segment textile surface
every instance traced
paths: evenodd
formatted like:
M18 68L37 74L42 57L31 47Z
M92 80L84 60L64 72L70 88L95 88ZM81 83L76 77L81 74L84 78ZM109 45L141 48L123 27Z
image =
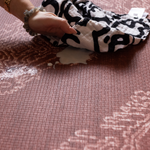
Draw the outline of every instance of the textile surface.
M14 17L6 12L2 9L0 9L0 65L0 150L150 150L150 57L150 41L149 37L143 43L112 53L92 53L87 61L87 65L83 64L78 64L64 65L60 63L55 65L55 69L47 64L50 63L54 64L60 59L55 55L66 47L54 47L42 36L32 37L27 34L22 27L22 23ZM92 0L95 4L106 10L121 14L128 13L131 7L142 7L146 8L146 12L150 13L150 0L108 0ZM41 0L31 0L35 6L41 5Z
M42 5L46 11L55 13L58 16L63 18L67 20L70 25L77 31L77 34L72 35L68 34L66 34L58 41L54 40L52 41L50 36L50 42L54 43L59 45L64 43L78 48L84 48L92 51L101 52L113 52L126 47L129 45L134 45L138 44L144 40L145 40L150 30L150 22L145 17L141 18L133 17L127 14L122 14L122 15L114 13L114 12L104 10L99 7L88 0L43 0Z

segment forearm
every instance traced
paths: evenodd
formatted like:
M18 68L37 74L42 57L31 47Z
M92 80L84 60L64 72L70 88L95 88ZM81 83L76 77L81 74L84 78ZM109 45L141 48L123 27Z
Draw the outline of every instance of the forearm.
M30 10L35 7L33 5L29 0L11 0L10 5L10 13L12 14L22 21L24 21L24 11L26 10ZM3 7L4 7L4 0L0 0L0 6Z
M66 20L62 18L57 16L50 12L45 12L39 11L31 15L29 19L27 19L27 15L25 21L25 26L24 26L27 32L30 31L30 34L33 30L36 33L40 33L40 34L52 36L56 36L60 38L66 33L69 34L75 34L77 33L75 29L70 26ZM10 13L17 17L19 19L24 22L24 14L25 10L30 10L34 8L33 4L29 1L31 0L11 0L10 2L9 9ZM0 0L0 6L4 8L5 6L4 0Z

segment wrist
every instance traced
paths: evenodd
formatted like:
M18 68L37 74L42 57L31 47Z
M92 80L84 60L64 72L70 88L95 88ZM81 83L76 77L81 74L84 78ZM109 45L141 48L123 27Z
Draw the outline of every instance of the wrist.
M34 16L38 15L39 11L41 11L45 12L45 9L44 8L40 6L41 7L35 7L29 11L27 9L24 13L24 17L25 15L24 20L24 25L23 26L30 35L34 36L38 34L39 33L37 33L31 28L32 24L34 26L35 23L32 22L34 22L34 18L33 20Z

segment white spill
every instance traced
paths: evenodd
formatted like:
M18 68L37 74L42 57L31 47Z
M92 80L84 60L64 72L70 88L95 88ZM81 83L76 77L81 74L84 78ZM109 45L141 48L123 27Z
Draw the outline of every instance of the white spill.
M56 64L57 64L61 63L58 61L57 60L53 66L53 69L55 69Z
M83 49L80 49L69 46L70 47L65 48L65 49L58 53L56 54L58 55L55 55L61 59L59 60L61 64L75 64L79 63L86 64L88 63L86 61L90 59L90 56L89 55L94 52Z
M56 61L55 64L59 64L59 61Z
M51 63L46 64L50 67L54 65Z
M35 68L34 67L30 68L26 66L24 66L19 68L17 67L13 67L8 69L2 73L0 73L0 80L3 80L7 78L7 79L10 78L15 78L16 76L16 78L23 75L28 74L32 76L33 76L38 73L38 70Z

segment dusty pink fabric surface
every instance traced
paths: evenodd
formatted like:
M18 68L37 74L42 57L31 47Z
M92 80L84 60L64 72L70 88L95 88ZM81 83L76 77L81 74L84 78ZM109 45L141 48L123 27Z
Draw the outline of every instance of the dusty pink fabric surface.
M0 9L0 18L1 22L0 27L0 150L149 150L150 148L150 82L150 41L149 37L145 42L137 46L132 47L113 53L92 54L91 60L87 61L87 65L80 64L72 65L66 65L58 64L55 69L46 65L50 62L53 63L59 59L55 55L64 48L63 47L57 48L52 46L47 40L40 36L33 38L28 35L22 27L22 23L2 9ZM93 0L94 3L107 10L111 10L117 13L128 13L131 7L145 7L146 11L150 13L150 1L132 0L120 0L102 1ZM40 4L41 0L31 0L37 6Z

